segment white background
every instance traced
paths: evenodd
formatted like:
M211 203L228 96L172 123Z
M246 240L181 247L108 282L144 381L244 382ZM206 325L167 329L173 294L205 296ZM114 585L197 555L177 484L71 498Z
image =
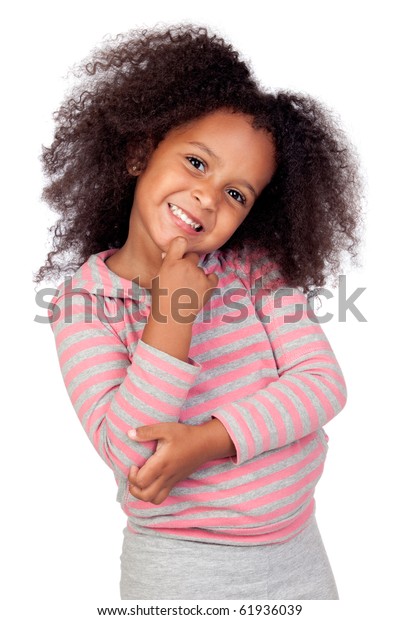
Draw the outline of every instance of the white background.
M358 322L349 312L346 322L338 323L336 297L326 308L336 316L324 327L346 376L349 396L345 410L327 427L331 442L326 469L317 491L317 517L337 581L342 601L323 604L324 618L333 609L346 618L360 617L371 607L378 613L381 605L395 609L399 575L398 457L399 433L398 320L399 300L397 280L399 156L398 50L394 2L252 1L236 2L202 0L198 2L70 0L66 2L14 2L11 8L3 9L1 45L1 121L2 274L2 444L1 451L2 501L1 548L3 604L6 618L40 617L45 619L71 617L96 618L95 606L118 604L119 556L125 518L115 500L116 491L113 476L92 448L76 418L62 382L50 327L34 322L35 314L44 312L35 306L33 276L48 251L47 228L53 220L40 198L43 183L39 159L41 144L51 143L53 114L68 87L67 72L109 33L116 34L131 28L187 21L210 26L231 41L252 64L263 85L308 92L336 110L360 154L366 182L366 229L361 268L347 270L347 294L359 286L367 288L356 303L368 322Z

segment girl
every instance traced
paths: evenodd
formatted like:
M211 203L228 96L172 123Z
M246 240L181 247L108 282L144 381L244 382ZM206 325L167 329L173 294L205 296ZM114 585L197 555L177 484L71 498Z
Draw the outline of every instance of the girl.
M355 254L360 213L357 168L351 149L333 119L311 98L292 94L263 92L231 46L202 28L178 27L162 32L131 32L97 51L82 67L83 84L56 114L55 140L42 156L49 181L43 196L61 216L54 228L54 246L36 280L78 270L59 287L50 315L63 376L72 402L84 428L102 458L113 469L118 485L118 498L128 517L121 559L121 597L127 599L336 599L338 593L314 516L314 489L322 473L328 442L323 426L343 408L346 398L345 382L333 353L306 299L338 269L343 249Z

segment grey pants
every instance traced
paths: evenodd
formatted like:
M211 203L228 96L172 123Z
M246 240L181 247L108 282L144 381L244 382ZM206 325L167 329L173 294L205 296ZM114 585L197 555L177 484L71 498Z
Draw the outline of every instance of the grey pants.
M121 600L241 600L245 599L260 600L328 600L338 599L336 585L315 518L313 516L304 530L292 540L281 544L242 546L211 544L134 534L125 528L121 564L121 580L120 584Z

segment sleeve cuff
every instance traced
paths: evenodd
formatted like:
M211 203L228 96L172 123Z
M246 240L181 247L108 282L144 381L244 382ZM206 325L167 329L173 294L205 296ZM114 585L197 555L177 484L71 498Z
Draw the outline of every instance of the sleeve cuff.
M236 451L236 455L229 457L232 463L236 465L239 465L248 460L247 453L246 449L243 450L243 446L240 441L238 441L237 435L234 431L232 427L222 413L212 413L211 417L219 420L223 424L231 439L235 447Z
M156 358L160 361L161 366L165 366L165 369L174 373L182 374L182 379L187 373L187 377L197 377L202 368L200 364L190 358L185 362L174 357L140 340L139 339L135 354L140 356L142 358L149 360Z

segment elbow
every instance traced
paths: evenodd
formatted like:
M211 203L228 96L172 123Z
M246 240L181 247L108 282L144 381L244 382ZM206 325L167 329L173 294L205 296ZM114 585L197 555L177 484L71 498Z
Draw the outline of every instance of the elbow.
M342 410L345 406L347 402L348 394L346 382L342 374L342 380L340 384L341 395L340 406L340 410Z
M127 478L131 466L134 465L140 468L154 452L156 447L155 442L147 442L145 446L131 440L125 431L117 432L116 429L111 429L109 424L105 418L98 427L92 439L94 445L97 451L106 464L110 467L118 478Z
M325 415L328 421L333 418L343 410L346 404L348 395L346 382L340 367L336 363L328 369L321 369L313 373L313 379L316 383L317 389L316 395L320 402L321 406L325 411Z
M93 445L99 455L102 459L110 468L117 478L126 478L129 472L130 465L134 459L129 457L128 453L130 448L129 441L127 437L123 439L114 435L111 431L105 417L92 432L91 439Z
M344 408L347 402L348 393L347 389L347 385L343 374L339 366L337 364L335 371L335 380L333 385L336 402L334 416L341 412Z

